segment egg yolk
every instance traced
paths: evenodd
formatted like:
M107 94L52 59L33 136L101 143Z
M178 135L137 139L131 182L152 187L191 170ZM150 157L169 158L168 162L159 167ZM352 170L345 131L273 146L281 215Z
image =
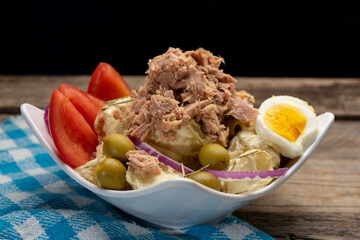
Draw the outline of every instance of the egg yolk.
M273 107L266 112L263 118L266 126L279 135L287 139L292 142L296 142L297 138L301 135L304 129L307 120L303 112L293 106L289 104L278 104Z

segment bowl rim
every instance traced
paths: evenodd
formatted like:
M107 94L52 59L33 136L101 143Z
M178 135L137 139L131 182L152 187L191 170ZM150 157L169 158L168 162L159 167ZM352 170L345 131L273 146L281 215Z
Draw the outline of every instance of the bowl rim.
M306 150L303 154L293 165L289 167L285 175L272 181L271 183L264 187L251 193L239 194L233 194L216 191L190 179L180 178L169 179L154 185L145 188L133 190L123 190L123 191L104 189L93 184L85 179L73 169L61 161L58 153L43 120L43 110L36 107L28 103L23 103L20 107L21 113L30 128L41 144L56 163L73 179L78 183L89 190L99 195L115 198L128 198L137 197L163 190L170 187L174 187L178 186L194 188L204 193L214 197L230 200L243 201L253 200L273 191L285 182L302 166L324 138L330 129L334 121L335 117L333 113L327 112L317 116L317 121L319 122L318 135L316 139Z

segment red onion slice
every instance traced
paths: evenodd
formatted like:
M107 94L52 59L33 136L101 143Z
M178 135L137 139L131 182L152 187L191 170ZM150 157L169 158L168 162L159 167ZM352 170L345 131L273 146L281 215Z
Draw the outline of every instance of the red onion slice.
M49 133L50 133L49 120L49 105L47 105L44 110L44 119L46 127Z
M276 170L264 171L256 171L252 172L246 171L219 171L206 169L203 170L213 174L221 180L251 180L268 179L277 178L286 174L287 168L281 168ZM162 154L148 144L135 138L131 136L128 136L131 141L133 142L137 149L146 151L150 155L158 158L160 162L171 167L177 171L182 173L182 168L181 164L170 158ZM194 172L194 171L184 166L185 175Z
M148 144L133 137L129 135L129 139L133 142L137 149L143 150L147 152L150 155L158 158L158 160L164 164L169 166L179 172L182 172L182 168L181 164L172 159L167 157L159 152L151 146ZM184 168L185 174L189 174L193 172L191 169L184 166Z
M211 173L219 178L219 180L235 180L233 179L240 180L251 180L268 179L277 178L282 176L286 174L287 168L281 168L279 169L267 171L252 171L254 172L246 171L219 171L207 169L203 170Z

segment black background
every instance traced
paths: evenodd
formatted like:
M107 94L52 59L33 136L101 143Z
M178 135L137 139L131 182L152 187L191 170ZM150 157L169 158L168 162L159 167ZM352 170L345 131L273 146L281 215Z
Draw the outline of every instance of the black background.
M163 53L171 46L180 48L185 51L202 47L225 59L225 63L222 67L226 73L237 76L278 76L301 77L360 77L359 61L360 47L360 2L322 3L307 3L303 1L268 2L248 1L252 3L233 2L231 5L221 1L201 3L182 1L171 1L156 4L152 2L96 1L65 1L32 1L14 2L1 8L1 33L0 74L52 74L56 75L77 74L91 74L98 62L103 61L110 63L122 74L144 74L147 68L147 63L149 59Z

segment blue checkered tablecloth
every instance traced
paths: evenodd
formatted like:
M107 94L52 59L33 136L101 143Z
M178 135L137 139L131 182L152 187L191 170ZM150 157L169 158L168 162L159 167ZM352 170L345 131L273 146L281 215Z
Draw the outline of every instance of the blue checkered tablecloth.
M135 219L101 199L75 182L62 171L45 151L20 115L8 119L0 125L0 239L148 239L272 239L272 238L236 217L231 216L219 223L211 225L201 225L175 230L168 230L148 225Z

